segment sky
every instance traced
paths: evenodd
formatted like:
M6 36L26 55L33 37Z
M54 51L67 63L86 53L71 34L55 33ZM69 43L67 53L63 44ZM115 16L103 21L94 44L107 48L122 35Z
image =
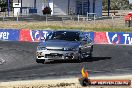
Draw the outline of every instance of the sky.
M130 3L132 3L132 0L129 0Z

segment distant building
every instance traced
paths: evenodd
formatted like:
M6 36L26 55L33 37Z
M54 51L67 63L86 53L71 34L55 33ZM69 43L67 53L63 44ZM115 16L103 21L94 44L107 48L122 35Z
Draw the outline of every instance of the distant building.
M49 6L51 9L52 10L51 15L64 15L75 14L86 15L88 13L96 13L98 17L99 16L102 16L102 0L13 0L14 14L15 15L22 13L21 14L23 15L33 13L37 13L35 14L41 15L43 14L42 11L46 6Z

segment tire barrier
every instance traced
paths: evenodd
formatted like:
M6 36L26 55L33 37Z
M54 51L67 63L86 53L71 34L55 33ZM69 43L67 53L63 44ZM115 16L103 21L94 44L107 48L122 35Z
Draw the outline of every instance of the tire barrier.
M94 32L94 43L99 44L119 44L128 45L132 45L132 33L120 32Z
M0 40L5 41L19 41L34 42L40 42L43 40L40 40L46 38L49 34L50 32L51 34L52 30L38 30L22 29L0 29ZM94 42L96 44L118 44L131 45L132 43L132 34L130 31L129 33L125 32L84 32L84 36L91 38Z
M41 42L41 39L45 39L51 31L52 30L30 30L28 29L24 30L26 29L21 29L20 32L19 37L19 41L23 41L36 42Z
M19 34L20 30L18 29L0 29L0 40L9 41L18 41L19 37Z

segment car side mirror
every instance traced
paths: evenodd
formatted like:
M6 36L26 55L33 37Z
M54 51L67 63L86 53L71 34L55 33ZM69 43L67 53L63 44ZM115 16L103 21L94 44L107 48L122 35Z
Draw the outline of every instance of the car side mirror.
M82 38L81 41L87 42L87 39L86 38Z
M91 43L92 41L92 39L88 39L88 41L86 42Z

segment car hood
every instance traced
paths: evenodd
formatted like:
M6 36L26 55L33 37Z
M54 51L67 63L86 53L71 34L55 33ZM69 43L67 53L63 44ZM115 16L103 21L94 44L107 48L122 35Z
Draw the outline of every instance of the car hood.
M41 46L45 46L47 48L54 48L58 49L67 48L74 48L79 46L80 44L80 42L76 41L72 41L58 40L49 40L45 42L38 44Z

